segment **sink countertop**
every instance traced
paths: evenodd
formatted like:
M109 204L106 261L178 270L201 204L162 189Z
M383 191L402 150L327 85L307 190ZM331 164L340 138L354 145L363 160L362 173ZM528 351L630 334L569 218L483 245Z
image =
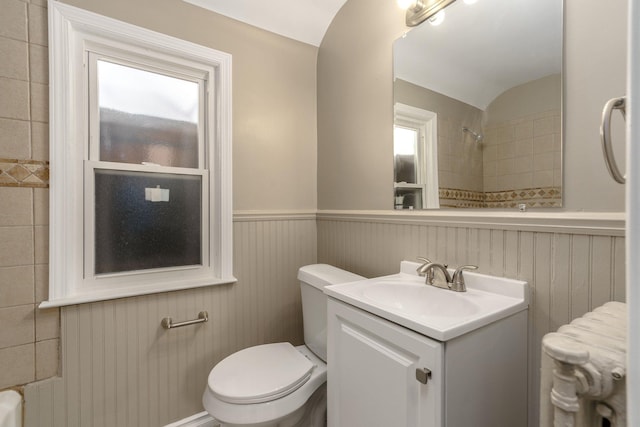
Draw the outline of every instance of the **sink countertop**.
M417 275L416 268L422 264L406 261L402 261L400 273L364 280L328 286L323 289L327 295L393 322L426 336L441 341L446 341L487 325L521 311L527 309L529 298L527 282L465 271L464 276L468 292L456 292L424 284L426 279Z

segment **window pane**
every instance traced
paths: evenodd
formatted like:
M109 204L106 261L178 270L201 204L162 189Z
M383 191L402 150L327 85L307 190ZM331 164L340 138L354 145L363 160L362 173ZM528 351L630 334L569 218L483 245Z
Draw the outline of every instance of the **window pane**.
M411 129L398 126L394 126L394 176L395 182L417 183L416 158L418 138L418 131L415 129Z
M97 64L98 97L100 117L100 160L107 161L139 164L146 162L167 166L198 168L198 141L199 87L198 83L108 62L98 59Z
M415 155L418 136L418 132L416 129L412 129L396 126L394 126L394 155Z
M99 274L201 264L201 198L202 176L147 173L95 169L95 274Z
M422 188L396 188L395 191L396 209L422 209Z

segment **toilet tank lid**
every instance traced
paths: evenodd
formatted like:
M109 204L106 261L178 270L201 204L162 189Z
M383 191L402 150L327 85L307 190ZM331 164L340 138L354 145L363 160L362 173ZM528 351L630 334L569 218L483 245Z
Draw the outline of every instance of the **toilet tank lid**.
M327 264L314 264L301 267L298 272L298 280L309 284L321 290L326 286L367 279L364 277Z

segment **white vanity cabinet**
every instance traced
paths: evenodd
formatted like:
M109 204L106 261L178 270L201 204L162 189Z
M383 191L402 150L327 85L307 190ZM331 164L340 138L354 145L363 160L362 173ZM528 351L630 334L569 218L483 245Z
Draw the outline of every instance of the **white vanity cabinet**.
M329 298L328 311L328 427L512 427L527 426L527 310L521 311L446 341L435 340L334 298Z

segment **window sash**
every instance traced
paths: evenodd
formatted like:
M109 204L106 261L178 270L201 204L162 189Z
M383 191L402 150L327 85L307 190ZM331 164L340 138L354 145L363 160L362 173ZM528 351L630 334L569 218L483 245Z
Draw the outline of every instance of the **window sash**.
M139 280L138 277L145 274L159 276L166 278L184 274L187 269L203 273L211 272L210 255L211 240L209 230L209 210L210 205L209 194L209 172L205 170L182 168L127 164L114 162L85 161L84 174L85 190L84 207L84 273L81 287L89 289L122 284L129 278ZM149 173L200 176L202 185L201 190L201 259L202 265L178 266L100 274L95 275L95 173L96 169Z
M208 168L207 156L208 134L206 126L207 120L207 81L202 72L196 72L189 69L163 63L136 55L129 55L104 47L95 46L86 51L88 60L88 94L89 124L87 131L89 143L87 159L100 161L100 118L98 88L98 68L97 64L100 60L124 66L188 81L198 84L199 89L197 133L197 143L198 169Z

